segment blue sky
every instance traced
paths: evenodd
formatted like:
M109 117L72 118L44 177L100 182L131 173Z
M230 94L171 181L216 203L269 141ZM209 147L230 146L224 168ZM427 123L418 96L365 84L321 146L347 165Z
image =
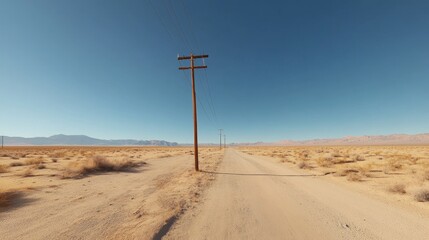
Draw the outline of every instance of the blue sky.
M366 135L429 132L429 1L269 1L206 1L188 0L102 1L87 0L65 1L43 0L37 1L5 0L0 2L0 134L11 136L47 136L59 133L68 134L83 134L100 138L115 139L119 138L158 139L188 143L192 142L192 114L189 72L184 73L178 70L177 54L206 53L211 56L205 61L209 69L197 71L196 78L199 101L199 129L201 142L218 142L218 128L224 128L229 142L275 141L283 139L302 139L339 137L347 135Z

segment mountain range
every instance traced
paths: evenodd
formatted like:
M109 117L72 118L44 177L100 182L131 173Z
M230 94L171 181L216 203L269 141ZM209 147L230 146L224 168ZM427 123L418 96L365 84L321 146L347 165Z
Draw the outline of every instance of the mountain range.
M136 140L130 139L108 140L94 138L83 135L69 135L60 134L47 137L35 137L31 138L17 137L4 137L4 146L44 146L50 145L65 146L69 145L80 146L175 146L179 145L175 142L169 142L161 140Z
M386 135L364 136L348 136L340 138L321 139L301 140L303 141L293 140L283 140L275 142L267 142L245 143L231 144L229 145L264 146L305 146L348 145L429 145L429 133L425 133L421 134L396 134ZM4 146L65 146L69 145L74 146L178 146L178 142L170 142L162 140L140 140L128 139L108 140L89 137L85 135L68 135L60 134L47 137L37 137L29 138L4 136Z
M294 140L284 140L276 142L260 142L254 143L240 144L238 145L259 146L309 146L344 145L424 145L429 144L429 133L424 133L422 134L416 134L412 135L408 134L396 134L386 135L364 136L348 136L340 138L322 139L315 139L298 141Z

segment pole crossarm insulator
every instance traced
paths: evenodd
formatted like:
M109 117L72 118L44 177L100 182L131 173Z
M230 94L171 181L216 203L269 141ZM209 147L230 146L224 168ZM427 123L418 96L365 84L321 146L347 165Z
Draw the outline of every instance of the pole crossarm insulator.
M207 58L210 56L206 55L193 55L189 56L178 56L178 60L187 60L193 58L193 59L202 58Z

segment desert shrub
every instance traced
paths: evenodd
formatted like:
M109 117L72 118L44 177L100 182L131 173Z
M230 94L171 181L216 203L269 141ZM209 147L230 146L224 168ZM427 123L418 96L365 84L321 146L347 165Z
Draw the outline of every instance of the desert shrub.
M19 191L10 190L4 191L5 190L0 190L0 207L6 207L12 204L12 201L18 197L19 197L20 193Z
M415 200L421 202L429 202L429 190L421 190L415 194Z
M339 152L335 152L330 155L335 158L340 157L341 157L341 154Z
M43 164L40 164L35 166L37 167L35 168L40 169L44 169L47 167Z
M362 176L357 173L353 172L349 173L347 176L347 180L350 181L361 181L362 177Z
M23 166L25 164L22 162L14 161L16 162L12 162L8 165L11 167Z
M388 191L394 193L405 194L406 192L406 186L403 184L397 184L390 186L388 189Z
M303 162L298 163L298 167L301 169L307 169L311 168L309 164L307 162L301 161Z
M62 158L66 156L66 152L63 150L59 150L61 151L54 151L53 153L49 154L49 157L54 158Z
M362 176L371 177L370 172L373 166L371 163L367 163L369 164L362 165L357 168L359 172Z
M335 176L347 176L352 173L359 173L359 171L353 168L346 168L348 169L343 169L336 173L335 172Z
M8 172L8 168L10 168L6 165L0 164L0 173L3 173Z
M300 154L300 156L304 158L308 158L309 157L309 153L306 149L304 152L303 150Z
M103 156L96 155L91 158L87 158L84 162L74 162L70 163L68 167L63 174L63 178L74 178L81 177L88 174L96 172L124 171L128 170L134 167L136 167L145 162L140 163L136 163L129 159L125 158L121 160L110 160Z
M53 160L51 161L55 163L58 162L58 159L54 158L50 160Z
M410 157L409 161L410 163L410 164L414 165L421 159L418 157Z
M20 175L23 177L29 177L33 176L33 168L29 167Z
M332 157L322 157L317 159L316 158L316 162L319 166L324 167L329 167L333 165L333 161Z
M357 161L363 161L366 159L364 157L360 155L358 155L354 156L354 159L352 160Z
M27 159L25 162L26 165L38 165L44 162L44 159L41 157L37 158Z
M401 162L399 161L401 160L395 159L389 159L387 163L385 172L390 171L388 170L393 171L394 171L402 169L403 166Z

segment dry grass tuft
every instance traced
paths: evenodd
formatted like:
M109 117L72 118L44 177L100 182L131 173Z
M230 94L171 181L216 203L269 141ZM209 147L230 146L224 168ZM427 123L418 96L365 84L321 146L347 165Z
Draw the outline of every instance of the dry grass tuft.
M357 173L353 172L349 173L347 176L347 180L350 181L354 181L356 182L361 181L362 177L362 176Z
M49 157L54 158L64 158L66 156L66 152L62 150L60 151L54 151L53 153L49 154Z
M403 184L397 184L390 186L388 189L388 191L394 193L405 194L406 192L406 186Z
M310 169L311 167L308 163L303 161L303 162L298 163L298 165L297 166L301 169Z
M132 168L139 166L140 164L126 158L121 160L110 160L103 156L96 155L91 158L87 158L86 161L80 162L76 162L70 163L68 167L63 174L63 178L77 178L82 177L91 173L98 172L124 171L126 171Z
M317 159L316 158L316 162L319 166L324 167L330 167L334 164L333 161L332 157L322 157Z
M364 157L360 155L356 155L353 160L356 161L365 161L365 157Z
M339 176L344 177L342 176L347 176L352 173L358 173L359 171L353 168L346 168L348 169L343 169L335 173L335 176Z
M9 164L10 167L14 167L23 166L24 164L25 163L21 162L16 161Z
M25 162L26 165L38 165L44 163L44 159L41 157L37 158L29 159L28 158Z
M8 172L8 170L9 166L1 164L0 165L0 173L4 173Z
M420 190L415 196L415 200L419 202L429 202L429 190Z
M367 177L371 177L370 171L372 170L373 166L373 164L369 163L362 165L358 167L358 170L361 175Z
M36 165L35 168L40 169L44 169L47 167L43 164L38 164L40 165Z
M390 159L387 163L387 169L393 171L394 171L402 169L403 166L401 162L399 161L401 160L395 159Z
M30 167L29 167L20 175L23 177L29 177L33 176L33 171L34 169Z
M5 191L0 190L0 207L6 207L10 205L11 205L13 200L20 196L21 192L15 190L11 190Z

